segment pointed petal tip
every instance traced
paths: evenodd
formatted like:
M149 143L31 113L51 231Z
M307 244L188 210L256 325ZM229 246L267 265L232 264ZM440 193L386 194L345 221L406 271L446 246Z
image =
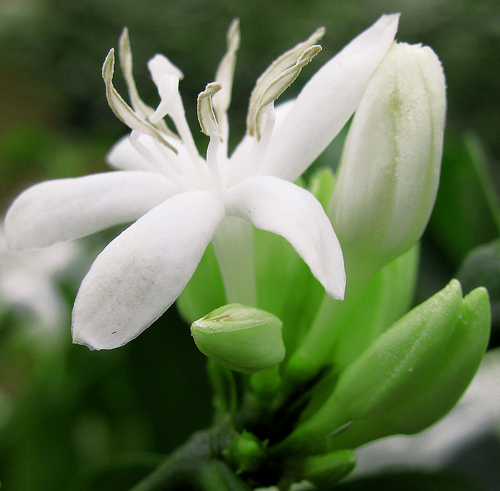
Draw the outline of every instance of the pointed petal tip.
M345 296L346 283L345 272L342 264L342 272L335 277L333 281L321 282L323 285L328 296L334 300L343 301Z
M383 31L388 30L392 33L394 37L395 37L399 24L399 20L402 13L393 13L391 14L384 14L377 20L373 26L379 26Z

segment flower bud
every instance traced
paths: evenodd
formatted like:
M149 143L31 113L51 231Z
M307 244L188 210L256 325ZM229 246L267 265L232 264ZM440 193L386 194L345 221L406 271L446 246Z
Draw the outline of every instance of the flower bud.
M339 481L348 475L354 468L356 464L356 458L354 453L350 450L340 450L323 455L314 455L305 458L300 466L302 471L302 477L316 486L322 489L330 489Z
M222 453L225 458L230 462L232 466L236 468L236 473L239 474L247 472L256 472L267 458L267 440L263 442L259 440L256 436L244 429L241 434L236 435L227 448Z
M488 345L491 320L488 292L482 287L476 289L464 298L459 319L451 336L443 346L440 355L432 361L428 370L420 379L413 389L408 391L403 398L388 410L373 417L356 421L343 432L330 439L327 449L354 448L373 440L393 434L414 434L423 430L445 415L457 402L476 373Z
M285 349L282 337L282 323L279 318L263 310L238 304L229 304L215 310L192 324L191 331L195 342L200 351L210 358L234 370L247 374L282 363L285 356Z
M461 288L458 281L452 280L447 287L409 312L374 341L372 345L355 360L341 373L333 390L321 407L312 414L306 410L302 415L302 421L290 436L281 444L284 451L296 450L303 451L312 443L315 451L314 442L348 427L352 422L383 413L393 407L416 387L429 370L433 362L440 357L458 322L463 303Z
M439 59L430 48L402 43L394 43L373 75L353 119L345 144L336 183L329 208L329 215L342 247L347 262L369 264L377 269L412 246L420 237L427 224L437 193L442 153L446 100L444 73Z

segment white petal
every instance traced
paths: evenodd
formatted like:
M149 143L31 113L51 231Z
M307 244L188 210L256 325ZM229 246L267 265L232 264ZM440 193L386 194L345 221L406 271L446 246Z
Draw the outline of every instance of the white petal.
M255 169L258 169L262 162L257 160L257 162L254 157L257 145L266 145L264 141L257 142L256 138L246 133L243 138L236 147L231 155L230 159L220 159L220 164L221 172L225 177L227 186L232 185L241 180L257 173ZM276 129L285 119L296 100L294 99L276 105L274 112L275 122Z
M122 138L114 145L106 156L106 160L109 165L117 169L124 170L139 170L155 171L154 166L131 145L129 135ZM148 135L141 135L141 139L147 137L153 139Z
M249 221L256 227L282 236L291 243L297 252L309 266L312 272L332 298L343 299L345 287L345 273L342 252L336 236L323 208L313 195L306 190L286 181L270 176L255 176L237 184L230 189L229 202L229 212Z
M375 24L357 37L315 74L302 90L287 118L276 130L271 140L261 173L273 175L292 181L296 180L321 153L343 127L356 109L371 76L393 41L396 33L399 15L383 15Z
M184 162L188 157L185 149L181 142L168 136L163 137L177 150L177 154L173 152L168 148L163 145L156 139L146 134L138 134L138 143L140 147L134 146L131 142L130 135L127 135L121 139L114 145L106 156L106 160L110 166L120 170L143 170L156 172L160 171L166 175L173 172L180 162ZM139 151L142 147L143 151Z
M136 337L164 313L177 298L193 274L224 213L224 208L211 194L203 192L187 192L175 196L150 211L108 245L96 260L82 283L74 304L72 333L74 342L86 345L92 349L110 349L121 346Z
M165 177L158 173L137 171L117 171L74 178L63 179L43 182L29 188L17 197L7 212L5 220L5 231L9 247L15 249L21 249L45 247L54 243L84 236L114 225L135 220L152 208L168 198L178 190Z

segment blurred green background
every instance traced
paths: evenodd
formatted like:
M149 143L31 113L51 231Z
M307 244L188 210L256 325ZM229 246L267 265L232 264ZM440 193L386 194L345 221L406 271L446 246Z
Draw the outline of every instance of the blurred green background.
M0 0L0 204L2 213L15 195L29 184L48 178L75 176L108 170L103 159L110 146L128 130L108 109L101 73L102 62L111 47L116 47L123 26L129 26L137 85L144 100L155 107L159 99L145 64L157 51L166 55L186 74L180 89L193 132L203 148L207 141L197 130L196 97L212 79L225 49L225 31L234 17L241 18L242 41L238 57L230 117L232 146L243 136L248 97L257 77L276 56L305 38L321 24L327 28L320 55L304 71L286 96L293 95L314 71L383 13L402 12L397 40L430 45L441 58L447 76L449 105L442 183L435 212L423 244L422 272L417 297L419 301L441 288L459 271L468 289L488 281L495 309L500 290L498 248L490 244L499 236L500 224L497 195L500 171L500 3L496 0L299 0L295 1L245 0ZM24 312L12 311L4 306L0 318L0 479L5 490L98 489L120 490L128 487L158 462L159 455L171 451L193 431L211 423L210 391L204 372L204 359L192 342L188 329L171 309L162 319L127 346L111 352L91 352L70 342L69 315L54 347L42 350L38 341L27 334L35 320ZM83 241L86 266L117 230ZM81 266L76 279L59 285L69 307L85 268ZM489 248L467 266L463 261L475 247L490 243ZM125 94L123 81L118 73L115 79L117 90ZM320 164L336 165L335 159Z

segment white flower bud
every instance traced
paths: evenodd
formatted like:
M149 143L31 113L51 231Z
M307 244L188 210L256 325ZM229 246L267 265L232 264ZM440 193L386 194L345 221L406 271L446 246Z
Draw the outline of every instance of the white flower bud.
M218 308L192 324L191 332L198 349L208 357L236 371L249 374L265 368L269 368L282 362L285 356L285 349L282 337L282 323L280 319L266 311L234 303Z
M344 148L337 180L329 209L329 214L339 239L347 262L369 262L378 268L411 247L420 237L426 226L435 201L439 180L446 106L446 93L443 69L435 53L428 47L394 42L372 77L353 119Z

